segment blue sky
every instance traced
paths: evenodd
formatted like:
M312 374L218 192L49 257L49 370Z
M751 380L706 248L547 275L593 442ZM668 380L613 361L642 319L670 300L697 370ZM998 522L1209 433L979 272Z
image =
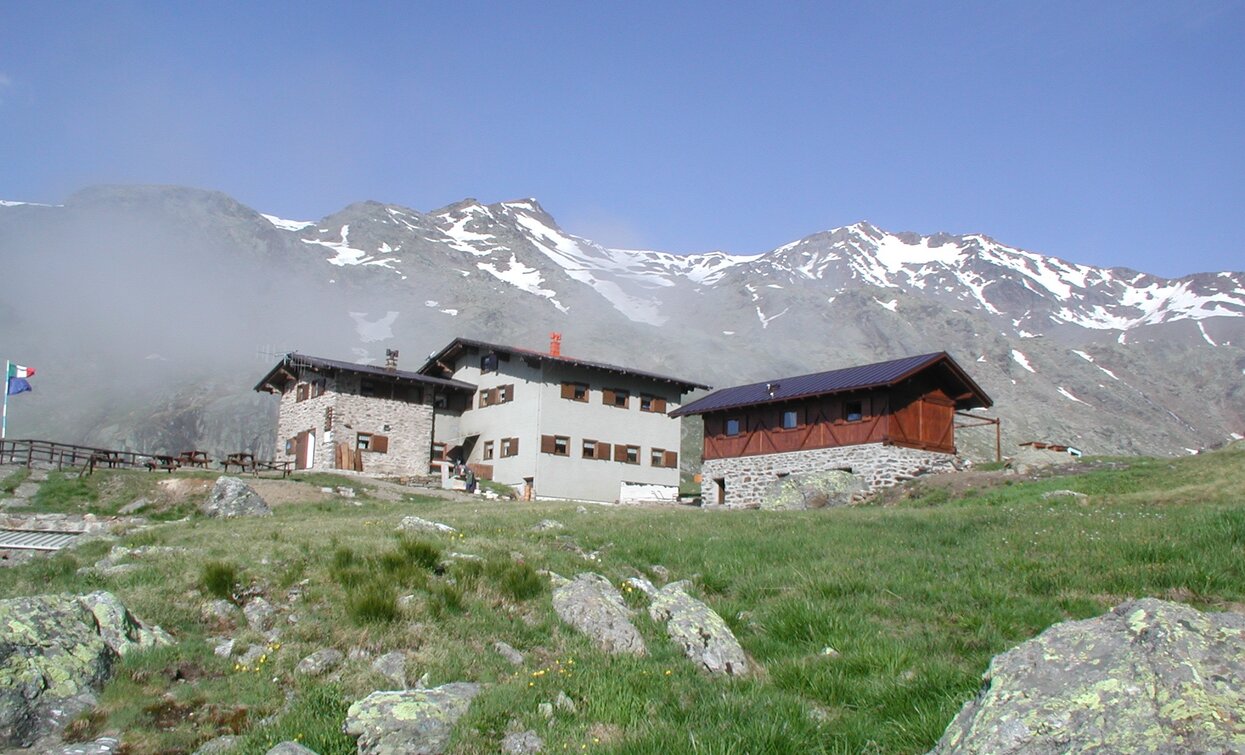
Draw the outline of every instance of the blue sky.
M606 244L677 251L761 252L813 232L866 219L890 231L986 233L1005 243L1079 262L1125 266L1165 275L1245 267L1245 2L1238 0L1155 2L484 3L0 2L0 199L56 202L93 183L174 183L221 190L261 211L296 219L316 219L354 201L373 199L428 211L470 195L486 202L535 196L565 229Z

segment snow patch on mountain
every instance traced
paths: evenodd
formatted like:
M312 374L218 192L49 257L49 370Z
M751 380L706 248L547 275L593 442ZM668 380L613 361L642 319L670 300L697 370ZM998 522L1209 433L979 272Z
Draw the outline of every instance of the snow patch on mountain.
M523 291L540 296L547 299L560 311L565 313L569 310L555 298L556 292L541 287L543 281L543 277L539 270L528 266L518 260L515 254L511 253L508 264L504 269L490 262L477 262L477 268L486 272L498 279Z
M1088 403L1082 400L1074 395L1066 389L1062 387L1057 387L1057 391L1062 395L1072 401L1088 405Z
M274 226L280 229L292 232L296 232L301 231L311 226L315 225L316 221L300 221L284 219L271 215L261 213L261 216Z
M1028 371L1036 374L1036 370L1031 365L1026 355L1021 351L1013 349L1011 352L1012 359L1023 368Z
M349 316L355 323L356 330L361 340L365 343L387 340L394 337L392 327L400 315L399 311L387 311L386 314L375 319L369 319L367 313L357 312L348 312Z

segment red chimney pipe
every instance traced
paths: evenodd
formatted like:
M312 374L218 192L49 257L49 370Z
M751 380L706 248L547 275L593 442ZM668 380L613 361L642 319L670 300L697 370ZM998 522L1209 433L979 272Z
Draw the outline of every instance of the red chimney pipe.
M561 356L561 341L562 335L558 332L552 332L550 335L550 341L549 354L552 356Z

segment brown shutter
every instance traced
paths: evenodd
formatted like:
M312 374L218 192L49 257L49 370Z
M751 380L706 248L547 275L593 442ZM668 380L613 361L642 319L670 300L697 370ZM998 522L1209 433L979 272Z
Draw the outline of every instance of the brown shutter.
M604 460L610 460L611 456L610 448L610 444L605 442L598 442L596 446L596 458Z
M380 453L388 453L388 437L383 435L373 434L371 438L370 446L369 450Z
M667 410L667 403L665 399L660 397L652 399L652 411L664 414Z
M664 466L668 468L678 468L678 453L674 451L666 451L664 454Z
M555 437L551 435L541 435L541 453L555 453Z
M563 382L561 386L561 398L566 399L574 399L574 384L569 382Z
M505 402L513 401L514 393L514 384L509 384L502 387L502 400Z
M514 456L518 454L519 446L519 439L516 437L511 440L511 456Z
M623 444L614 444L613 461L619 461L626 462L627 458L627 446Z
M602 390L603 399L603 403L609 405L615 405L615 390L606 388Z
M499 404L500 392L498 388L494 388L488 391L489 397L489 405Z

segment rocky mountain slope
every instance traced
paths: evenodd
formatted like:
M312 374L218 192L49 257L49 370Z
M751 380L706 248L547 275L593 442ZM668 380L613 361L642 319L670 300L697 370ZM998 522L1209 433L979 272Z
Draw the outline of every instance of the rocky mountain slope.
M807 236L761 255L693 254L611 249L568 233L533 199L485 205L469 199L427 213L374 202L357 203L318 221L292 221L261 214L219 193L172 187L96 187L53 207L7 202L0 206L0 248L13 294L0 304L0 330L10 358L42 368L35 391L11 402L11 437L35 435L108 444L266 448L273 405L248 391L279 351L288 350L366 361L397 347L409 368L456 334L542 349L551 330L564 333L563 352L723 386L936 350L948 350L995 400L1007 445L1034 438L1072 443L1094 453L1181 453L1245 434L1245 273L1201 273L1170 281L1127 269L1100 269L1009 247L982 235L890 233L864 222ZM960 434L961 445L980 455L993 448L992 432L969 429Z

